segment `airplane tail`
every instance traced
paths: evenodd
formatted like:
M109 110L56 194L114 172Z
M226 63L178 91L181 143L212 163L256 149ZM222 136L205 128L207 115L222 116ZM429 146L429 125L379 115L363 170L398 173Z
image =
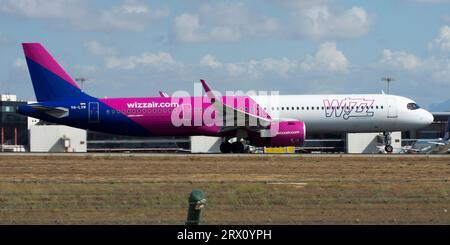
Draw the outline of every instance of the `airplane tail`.
M49 53L40 43L24 43L22 44L32 82L36 97L38 102L64 100L88 97L65 71Z

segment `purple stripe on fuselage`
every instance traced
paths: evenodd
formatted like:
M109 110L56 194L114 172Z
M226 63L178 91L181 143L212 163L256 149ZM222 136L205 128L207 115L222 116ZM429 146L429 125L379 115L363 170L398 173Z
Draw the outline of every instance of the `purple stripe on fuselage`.
M37 43L24 43L23 46L24 52L26 57L32 60L57 75L77 88L80 88L64 70L55 60L41 44Z

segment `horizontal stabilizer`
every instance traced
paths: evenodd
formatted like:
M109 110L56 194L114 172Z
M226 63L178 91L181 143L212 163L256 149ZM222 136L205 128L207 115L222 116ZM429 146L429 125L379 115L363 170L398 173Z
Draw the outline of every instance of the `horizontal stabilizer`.
M61 107L54 107L39 105L30 105L32 108L56 118L63 118L68 116L69 115L69 111L67 108Z

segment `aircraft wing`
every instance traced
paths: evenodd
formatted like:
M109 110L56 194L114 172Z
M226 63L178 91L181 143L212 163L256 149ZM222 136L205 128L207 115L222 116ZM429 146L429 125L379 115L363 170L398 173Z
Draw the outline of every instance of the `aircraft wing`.
M67 108L61 107L54 107L39 105L28 105L34 109L46 114L47 114L53 117L59 118L63 118L68 116L69 115L69 111Z
M442 146L447 144L443 143L445 142L433 141L429 141L428 143L430 144Z
M217 111L223 111L223 123L222 132L231 131L236 129L240 127L253 128L267 128L273 120L269 116L265 117L247 111L243 111L233 107L224 103L221 98L217 97L209 87L204 80L200 80L205 91L208 99L210 99L211 103ZM258 111L264 111L258 104L254 105L259 108Z

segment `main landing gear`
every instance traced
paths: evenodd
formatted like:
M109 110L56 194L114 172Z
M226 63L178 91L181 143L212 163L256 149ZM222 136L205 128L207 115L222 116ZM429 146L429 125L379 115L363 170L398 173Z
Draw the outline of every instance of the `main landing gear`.
M385 148L385 150L387 153L391 153L393 152L393 148L391 144L391 132L383 132Z
M245 145L240 141L236 141L232 143L229 142L229 139L225 139L223 143L220 146L220 151L223 153L245 153Z
M228 140L225 140L225 141L221 143L220 147L220 151L223 153L231 153L232 149L232 147L231 143L228 142Z

